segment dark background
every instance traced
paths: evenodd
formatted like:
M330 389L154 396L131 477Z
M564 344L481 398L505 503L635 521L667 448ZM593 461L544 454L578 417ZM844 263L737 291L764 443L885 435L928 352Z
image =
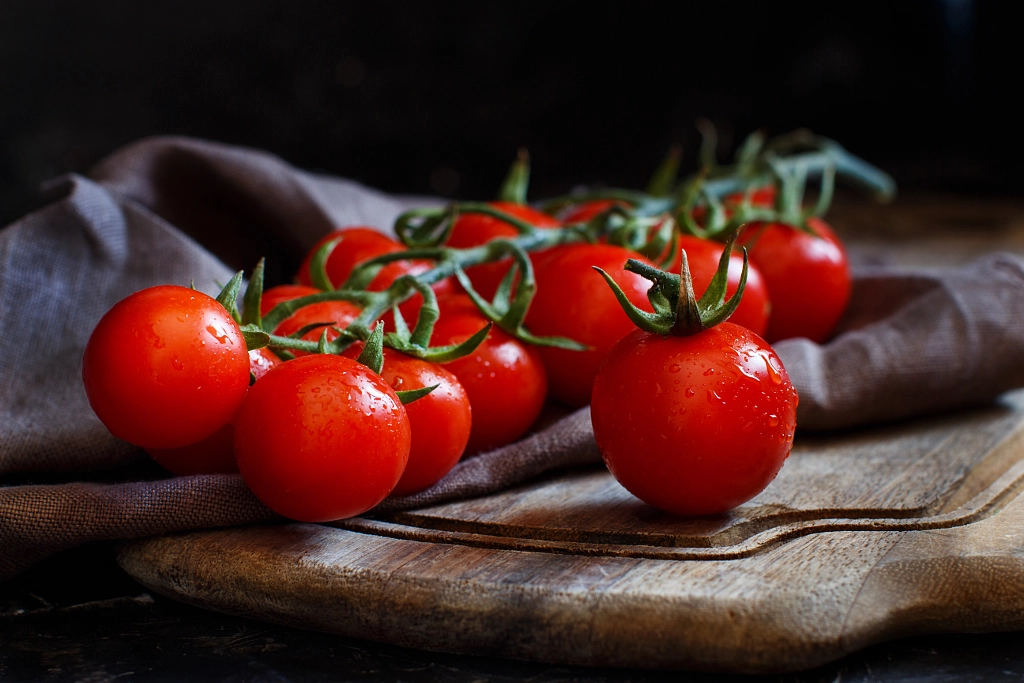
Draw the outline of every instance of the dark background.
M519 145L528 147L534 158L533 198L561 193L579 182L640 186L672 142L682 143L692 165L698 142L693 122L702 115L717 123L727 146L757 126L776 133L804 126L835 139L896 175L903 188L1019 195L1024 173L1016 157L1022 149L1015 96L1021 85L1020 4L963 0L794 4L721 2L676 3L671 11L653 3L563 2L227 2L189 0L176 2L7 2L0 4L0 226L39 205L38 183L64 171L83 171L121 144L152 134L184 134L267 149L299 166L347 176L388 191L489 199Z

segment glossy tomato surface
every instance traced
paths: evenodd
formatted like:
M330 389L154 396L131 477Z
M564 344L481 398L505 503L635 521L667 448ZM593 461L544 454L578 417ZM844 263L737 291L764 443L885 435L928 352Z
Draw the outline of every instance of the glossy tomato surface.
M348 279L355 267L366 260L386 254L405 251L404 245L368 227L351 227L334 231L320 240L307 254L296 276L301 285L312 286L312 281L309 269L312 257L320 247L333 240L340 240L328 259L325 269L329 279L335 288L340 288ZM388 264L381 269L366 288L369 291L384 291L403 275L419 275L433 268L434 262L427 260L415 259L398 261ZM422 295L415 294L400 306L403 316L409 323L413 324L422 305ZM439 297L456 291L451 278L436 282L432 287ZM390 312L382 316L388 330L394 330Z
M469 398L472 411L472 430L466 450L468 454L490 450L513 442L526 432L538 417L546 399L547 383L543 364L535 348L523 344L495 326L490 332L486 340L469 356L447 363L441 366L456 376ZM463 294L440 300L441 316L434 329L431 345L459 344L489 323Z
M827 224L813 217L808 222L818 236L780 224L750 225L741 240L749 245L750 260L757 266L764 278L772 304L772 312L765 337L771 342L794 337L804 337L819 343L829 340L850 299L852 280L847 255L843 244Z
M550 395L572 406L583 406L589 402L593 380L603 359L615 342L635 328L619 304L613 292L593 266L601 267L620 285L631 302L645 310L652 310L645 294L650 286L649 281L623 268L630 257L652 265L647 259L621 247L606 245L576 244L551 249L536 270L537 292L526 319L526 326L536 335L568 337L592 348L586 351L575 351L537 346L547 372Z
M198 442L176 448L166 449L146 448L147 453L159 464L172 473L179 476L238 472L233 450L234 426L233 419L211 436ZM249 351L251 377L257 381L282 362L278 357L266 348Z
M609 470L624 487L646 503L666 511L690 516L721 513L745 502L764 489L775 478L791 450L796 421L797 395L778 356L767 343L746 329L727 322L696 335L685 337L664 337L636 329L613 347L594 384L591 412L596 441Z
M428 488L437 482L452 469L464 453L469 439L472 425L472 416L469 398L456 376L439 365L408 356L385 347L381 377L397 392L437 386L431 393L405 406L412 432L411 450L405 471L391 494L397 496L409 495ZM363 344L358 342L345 351L345 356L355 358L362 352Z
M757 266L749 263L747 279L743 295L736 311L730 316L729 321L747 328L762 337L767 329L772 308L766 284ZM718 269L718 263L724 251L724 244L691 236L680 236L680 248L686 252L695 294L699 298L704 294ZM734 250L730 257L726 295L727 300L736 293L742 273L743 257ZM678 274L681 268L681 259L676 259L671 271Z
M412 441L408 417L397 396L382 378L352 359L319 353L290 361L271 371L251 388L236 419L235 454L240 472L253 493L275 512L298 521L323 522L359 515L383 500L394 489L406 466Z
M482 245L494 239L516 237L519 233L514 226L488 215L467 213L459 216L454 225L446 245L455 248L466 248ZM511 266L508 259L502 261L484 264L467 268L466 272L478 293L488 299L492 298L500 283ZM560 227L560 222L553 217L524 205L507 202L491 202L491 206L539 228L547 229Z
M113 435L145 448L174 448L204 440L226 424L234 416L249 386L249 356L241 331L224 307L208 295L180 286L160 286L139 291L118 303L99 321L86 347L83 360L83 382L92 409Z

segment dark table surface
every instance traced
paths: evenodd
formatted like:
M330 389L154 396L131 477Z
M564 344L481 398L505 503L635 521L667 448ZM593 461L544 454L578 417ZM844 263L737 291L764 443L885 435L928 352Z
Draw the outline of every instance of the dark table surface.
M861 681L1007 681L1024 679L1024 633L941 635L910 638L877 645L824 667L801 673L762 677L570 667L418 651L367 641L305 631L196 609L149 592L116 565L112 543L98 543L54 557L16 579L0 585L0 681L161 681L166 680L269 681L373 680L378 681L533 681L759 681L848 682Z

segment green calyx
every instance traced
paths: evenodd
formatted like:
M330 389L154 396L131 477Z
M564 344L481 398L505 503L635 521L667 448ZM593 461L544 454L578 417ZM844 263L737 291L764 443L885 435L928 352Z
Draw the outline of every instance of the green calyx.
M530 165L529 154L525 148L520 148L516 160L511 166L498 195L498 200L522 205L526 204L530 173Z
M613 278L600 268L594 267L605 279L628 317L640 328L659 335L689 336L698 333L725 321L734 313L740 302L745 288L748 269L747 249L743 249L743 268L737 290L731 298L725 299L730 258L735 240L735 234L726 244L716 272L705 293L698 300L694 291L685 250L681 250L681 276L666 272L633 259L627 261L625 269L651 281L652 285L648 291L648 298L654 311L650 313L640 309L633 304Z

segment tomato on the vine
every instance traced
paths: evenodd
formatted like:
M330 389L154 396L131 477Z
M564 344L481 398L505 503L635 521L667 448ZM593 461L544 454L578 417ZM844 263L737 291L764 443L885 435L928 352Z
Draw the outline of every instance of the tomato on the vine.
M615 342L635 327L593 267L597 266L609 273L623 288L628 298L639 307L651 310L646 294L651 284L638 275L624 270L625 262L631 258L653 265L641 256L624 248L609 245L574 244L552 249L538 265L536 272L537 291L525 321L531 332L537 335L567 337L592 348L583 352L549 347L537 347L548 375L549 390L552 396L572 406L582 406L589 402L593 380L604 357Z
M567 225L571 224L584 223L604 212L616 206L626 206L624 202L618 200L606 199L598 199L596 200L590 200L573 206L566 212L562 216L562 222Z
M472 354L445 364L444 368L456 376L468 395L472 410L472 428L466 452L470 454L493 449L511 443L524 434L539 416L546 398L547 382L543 364L536 350L494 326L484 341ZM441 315L434 328L431 345L460 344L489 323L464 294L439 299Z
M445 476L457 463L465 451L470 435L472 424L471 405L466 392L456 376L441 366L384 348L381 378L397 392L436 386L433 391L405 406L412 433L411 449L406 469L392 493L395 497L409 495L428 488ZM363 342L356 342L342 355L356 359L364 348Z
M482 214L468 213L459 216L452 227L446 246L454 248L467 248L482 245L497 238L512 238L519 234L515 227L494 217ZM478 293L486 299L492 298L500 283L512 265L508 259L501 261L477 265L467 268L466 272ZM503 201L491 202L490 206L538 228L547 229L560 227L561 223L553 217L525 205ZM533 252L531 258L537 255Z
M651 505L673 513L695 515L719 513L744 503L765 488L775 477L789 455L795 428L797 395L778 356L767 343L745 328L727 322L690 336L664 336L636 329L613 347L594 384L591 413L597 444L610 471L627 490Z
M302 339L317 342L326 328L328 341L333 341L338 335L334 328L343 329L358 317L361 311L358 305L344 300L335 300L315 303L304 306L277 325L273 333L279 336L289 336L314 323L331 323L313 328L302 335ZM319 293L319 290L304 292L298 291L300 286L283 286L268 290L271 299L279 303L313 293ZM284 287L290 287L289 292L295 296L286 297L286 293L275 291ZM292 351L297 356L306 355L305 351Z
M143 448L176 448L210 437L234 416L249 387L249 356L240 328L221 304L205 294L183 287L167 285L144 289L119 302L100 320L90 338L83 357L83 380L90 405L104 425L116 436Z
M324 245L335 240L339 240L325 263L325 271L330 282L336 288L343 286L356 266L370 259L387 254L400 252L406 249L404 245L369 227L350 227L333 231L317 242L307 254L296 276L300 285L313 286L310 267L314 254ZM392 262L382 267L365 289L369 291L384 291L400 277L407 275L419 275L431 269L435 264L428 260L415 259ZM422 295L414 294L399 307L404 317L409 322L415 320L422 305ZM439 297L455 292L455 286L451 277L435 283L432 287ZM381 316L389 330L394 329L390 311Z
M236 418L235 453L240 472L252 492L271 509L285 517L306 522L323 522L359 515L376 505L394 489L406 466L411 445L411 432L407 413L391 387L370 369L349 358L327 354L313 354L284 363L252 386Z
M846 308L851 294L852 282L848 259L844 246L828 225L820 219L810 218L808 223L816 235L781 224L750 224L740 239L740 244L748 243L751 261L761 271L772 303L772 311L765 337L771 342L793 337L805 337L819 344L829 339Z
M751 264L748 270L744 293L738 307L728 321L743 326L760 336L764 336L769 323L772 307L767 286L759 269ZM684 235L679 237L679 245L686 253L695 293L698 298L703 295L714 276L725 248L724 244L692 236ZM743 261L742 256L734 253L730 256L726 297L730 299L737 290L742 273ZM681 259L676 259L670 271L679 274L681 266Z

